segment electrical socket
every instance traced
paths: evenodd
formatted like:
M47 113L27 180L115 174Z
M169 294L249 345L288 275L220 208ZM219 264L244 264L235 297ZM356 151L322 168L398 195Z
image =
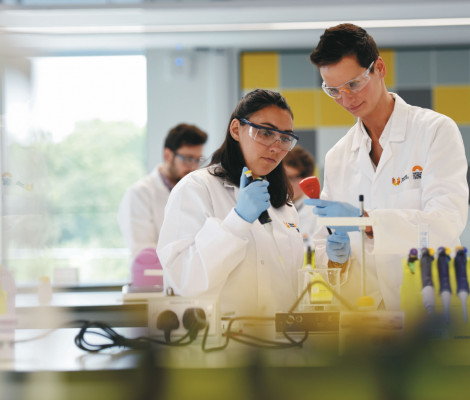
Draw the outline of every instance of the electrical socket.
M276 332L300 332L302 333L306 331L319 333L330 332L337 332L339 329L339 311L320 311L316 312L305 312L283 313L275 313L275 326Z
M157 328L157 320L159 315L166 310L171 310L177 315L179 322L179 327L171 332L171 336L177 338L185 335L187 332L183 325L183 315L186 310L192 308L201 308L205 313L209 326L208 336L220 339L221 331L221 326L218 301L216 297L212 296L191 297L173 296L165 296L157 298L149 298L148 303L148 328L150 336L164 336L163 330ZM199 332L200 337L204 333L204 329Z

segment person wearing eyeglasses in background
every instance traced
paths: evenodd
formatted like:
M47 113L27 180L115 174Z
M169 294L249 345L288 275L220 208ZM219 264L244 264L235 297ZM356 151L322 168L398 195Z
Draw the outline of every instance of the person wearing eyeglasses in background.
M400 287L402 276L402 261L411 249L418 246L418 232L424 228L429 236L429 246L436 248L443 246L453 248L460 244L459 237L466 226L468 207L467 162L462 138L456 123L448 117L430 110L410 105L396 94L388 91L384 81L387 69L374 40L365 30L352 24L342 24L325 30L318 44L310 56L311 62L318 67L323 80L323 90L340 106L357 118L357 122L349 131L327 154L325 159L323 192L320 199L307 199L305 203L315 206L314 211L318 216L333 217L360 217L359 194L364 195L365 216L371 216L374 225L366 228L366 294L374 299L375 307L396 310L400 308ZM315 236L316 264L326 267L328 260L344 265L345 269L342 280L341 294L353 301L361 297L361 236L357 227L339 228L330 236L324 227Z
M163 267L166 288L171 287L176 294L186 296L219 295L221 315L266 315L273 316L275 311L288 311L296 299L297 270L303 266L303 244L298 228L298 215L292 203L293 196L281 161L295 145L298 139L293 130L293 114L286 101L279 93L267 90L257 89L245 95L238 104L230 117L224 143L214 152L209 166L188 174L176 185L169 197L157 250ZM272 221L263 225L258 218L266 209ZM255 180L251 185L246 173L250 169Z
M312 212L311 208L304 205L304 200L308 198L302 190L299 184L300 181L305 178L313 175L314 171L314 158L309 152L300 146L296 146L293 150L288 153L284 159L283 162L287 177L293 189L293 201L299 215L299 228L303 238L305 250L309 246L313 251L313 235L317 228L316 217Z
M194 125L182 123L177 125L170 130L165 138L163 154L164 162L154 167L150 174L142 178L127 190L121 201L118 213L118 223L124 240L131 253L130 260L131 269L141 266L160 266L155 252L163 219L165 207L172 189L184 176L200 167L204 161L203 155L203 146L207 140L207 133ZM147 278L148 284L163 281L156 278ZM132 281L136 284L143 280L133 275Z

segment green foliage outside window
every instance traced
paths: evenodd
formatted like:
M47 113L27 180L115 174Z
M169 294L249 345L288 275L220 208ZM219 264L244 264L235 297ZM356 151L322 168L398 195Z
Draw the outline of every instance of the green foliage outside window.
M54 142L44 133L38 134L31 144L9 143L8 148L8 166L13 175L24 176L23 180L30 180L34 189L29 192L18 187L12 187L5 203L7 218L11 218L10 231L5 232L9 268L14 272L17 282L36 282L41 275L52 276L54 267L78 267L81 283L124 282L128 276L128 258L116 219L120 201L127 187L145 174L144 164L145 129L128 122L106 122L95 120L77 123L74 131L60 142Z

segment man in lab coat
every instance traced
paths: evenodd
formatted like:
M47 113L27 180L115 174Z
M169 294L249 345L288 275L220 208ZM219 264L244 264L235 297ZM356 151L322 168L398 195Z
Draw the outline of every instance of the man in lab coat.
M366 275L365 294L373 298L375 308L400 309L399 289L402 277L402 259L406 257L410 249L418 246L418 234L420 229L428 235L429 247L447 246L454 249L466 224L468 209L467 163L463 142L457 125L450 118L430 110L409 105L397 95L387 91L384 81L386 66L373 39L363 28L350 24L342 24L326 30L310 57L313 64L317 66L323 79L322 89L342 107L357 118L357 122L350 130L327 154L325 160L324 185L320 200L305 200L306 204L314 205L315 214L326 217L355 217L360 215L359 194L364 195L365 216L371 216L373 223L366 230ZM361 282L361 235L357 227L344 228L338 227L330 236L324 227L316 233L316 265L325 266L332 261L343 267L341 293L353 303L362 295Z
M156 250L160 229L163 222L164 211L170 192L177 182L187 174L197 169L202 163L203 146L207 139L207 134L194 125L180 124L170 130L165 140L163 153L164 163L155 167L150 174L142 178L127 190L120 204L118 215L118 223L125 242L131 253L131 263L142 250L151 248Z

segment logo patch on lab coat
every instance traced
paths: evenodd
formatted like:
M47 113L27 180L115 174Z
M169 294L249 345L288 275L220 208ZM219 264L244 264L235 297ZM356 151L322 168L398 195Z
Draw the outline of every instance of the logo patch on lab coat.
M397 186L406 181L410 179L408 175L406 173L403 177L399 177L396 179L392 177L392 181L393 185Z
M422 177L422 172L423 170L421 166L417 165L413 167L412 171L412 175L414 180L421 179Z
M289 228L295 228L299 233L299 230L295 223L285 222L284 222L286 227Z

